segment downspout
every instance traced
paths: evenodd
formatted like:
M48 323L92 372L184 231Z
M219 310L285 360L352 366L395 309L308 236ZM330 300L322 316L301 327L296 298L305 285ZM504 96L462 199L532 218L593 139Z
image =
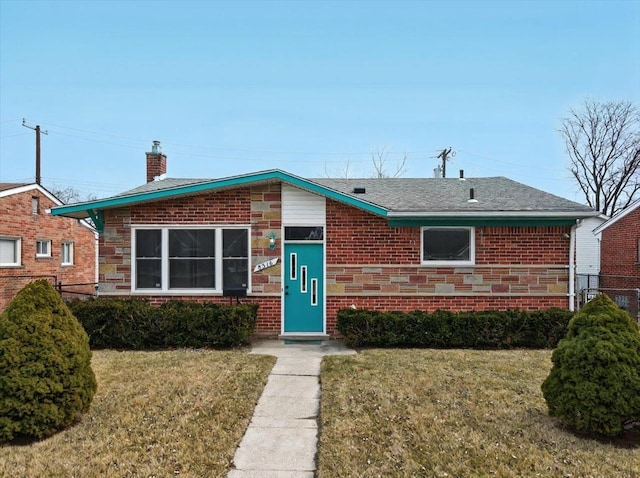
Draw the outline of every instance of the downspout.
M575 260L576 238L576 225L572 225L570 234L569 257L569 310L573 312L575 309Z
M97 297L99 292L99 283L98 285L99 279L99 234L96 232L94 235L95 263L94 280L95 286L94 296Z

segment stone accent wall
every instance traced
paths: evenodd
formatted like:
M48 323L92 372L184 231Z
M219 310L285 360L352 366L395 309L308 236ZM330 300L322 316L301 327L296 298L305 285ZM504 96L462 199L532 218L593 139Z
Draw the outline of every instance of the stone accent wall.
M105 231L100 237L100 265L99 269L100 295L106 297L131 297L131 227L138 225L231 225L238 224L251 226L251 250L250 267L252 272L256 265L277 257L281 258L282 242L280 237L281 216L280 184L270 184L173 199L113 210L108 210L104 212ZM281 264L251 274L251 294L243 301L259 303L259 333L273 335L281 331ZM132 294L137 297L143 297L153 304L160 304L170 299L203 302L234 303L235 299L226 298L219 294L205 292L186 295ZM269 236L272 232L276 237L276 248L272 251L269 247Z
M446 267L421 264L421 227L388 227L383 219L335 201L327 201L327 316L328 324L335 319L335 314L340 307L377 308L381 310L434 310L440 308L455 310L475 310L516 308L533 309L568 306L568 271L569 241L565 236L572 230L569 226L547 227L484 226L475 228L475 265L462 267Z
M466 267L434 267L420 263L421 231L419 227L389 227L382 218L335 201L327 200L326 251L327 332L335 336L336 311L342 307L376 308L382 310L449 309L454 311L510 308L535 309L568 306L568 264L570 227L475 227L476 265ZM100 271L101 293L106 296L131 296L130 262L131 258L131 224L251 224L251 271L257 265L278 257L279 262L276 266L252 273L252 291L246 300L260 304L257 335L277 335L281 329L282 204L280 184L267 184L174 199L105 212L105 230L100 239L101 255ZM229 299L217 294L205 293L186 296L146 296L153 304L175 299L229 303ZM276 249L269 249L269 234L276 235Z

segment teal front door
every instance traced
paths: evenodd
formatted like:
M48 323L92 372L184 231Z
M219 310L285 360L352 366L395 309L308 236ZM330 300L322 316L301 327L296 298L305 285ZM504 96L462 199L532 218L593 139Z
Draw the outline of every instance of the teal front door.
M284 299L284 333L323 333L324 329L323 252L323 244L313 243L291 243L285 244Z

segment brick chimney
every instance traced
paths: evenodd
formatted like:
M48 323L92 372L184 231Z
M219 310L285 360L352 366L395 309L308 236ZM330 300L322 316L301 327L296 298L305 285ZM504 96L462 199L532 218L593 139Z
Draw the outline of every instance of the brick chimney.
M152 151L146 153L146 167L147 183L153 181L157 177L166 173L166 156L161 152L160 141L155 140L152 145Z

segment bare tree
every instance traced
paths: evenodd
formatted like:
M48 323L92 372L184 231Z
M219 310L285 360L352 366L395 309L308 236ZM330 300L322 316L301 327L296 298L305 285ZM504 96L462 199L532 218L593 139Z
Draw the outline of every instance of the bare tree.
M361 177L386 178L394 178L403 176L406 172L407 152L403 153L394 158L390 157L393 153L390 147L386 146L382 146L372 150L370 154L373 168L373 172L369 173L365 176L360 176L357 165L348 160L337 168L333 168L329 169L325 163L325 177L334 177L346 179Z
M79 191L73 187L69 186L65 187L57 185L54 185L48 190L64 204L71 204L84 201L89 201L97 199L94 194L89 194L84 200Z
M330 178L336 178L347 179L357 177L357 168L353 166L350 160L347 160L345 163L337 167L328 168L325 162L324 169L324 173L325 177Z
M405 153L400 157L396 159L390 159L389 156L391 152L389 146L383 146L377 148L371 152L371 157L374 169L375 177L378 178L393 178L400 177L406 173L406 166L407 154Z
M634 104L629 101L599 103L593 100L585 100L580 110L570 109L570 116L564 119L560 132L565 142L566 150L571 162L570 170L585 198L588 205L609 216L626 207L640 194L640 115Z

